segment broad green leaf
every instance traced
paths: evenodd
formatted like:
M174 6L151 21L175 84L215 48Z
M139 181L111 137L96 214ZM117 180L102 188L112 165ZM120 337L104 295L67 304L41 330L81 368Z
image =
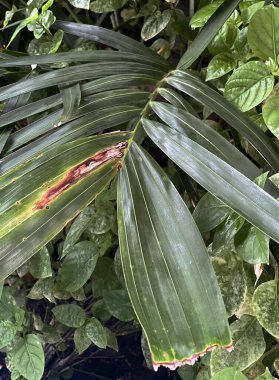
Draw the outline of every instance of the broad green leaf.
M268 281L258 286L253 296L253 311L261 325L266 330L272 335L279 339L279 309L278 290L275 281Z
M162 38L159 38L155 41L154 41L150 47L152 50L166 59L168 59L171 53L171 47L170 43L166 40Z
M116 275L114 268L114 262L112 258L108 257L101 257L98 261L92 277L92 292L95 298L102 296L104 291L116 289L120 288L121 284Z
M101 323L96 318L92 317L86 324L85 327L85 331L88 338L97 346L104 349L107 347L107 334L105 329Z
M53 293L54 283L54 279L52 278L43 278L41 279L40 279L35 283L27 296L29 298L37 300L37 299L41 299L45 297L47 299L51 302L54 303L56 302Z
M91 341L87 335L86 333L85 326L84 326L77 328L74 333L74 341L75 347L79 354L80 355L91 345Z
M264 7L265 3L265 1L260 1L253 4L251 5L242 11L244 12L241 13L241 17L244 23L244 24L248 24L251 20L251 19L256 12L260 9ZM249 29L251 28L250 26Z
M1 205L0 241L1 247L0 261L1 265L0 279L4 278L11 273L26 261L56 235L68 221L73 218L97 196L111 181L118 171L116 165L117 155L114 150L116 145L124 141L129 136L124 132L119 132L76 141L45 152L2 176L0 181ZM73 181L70 176L78 172L74 169L96 155L102 159L102 151L109 152L111 148L113 153L111 159L105 160L100 168L97 160L97 167L93 170L80 176ZM121 154L116 147L116 153ZM69 178L69 184L67 184L67 178ZM16 179L16 187L14 183Z
M82 301L86 300L86 296L84 290L84 289L82 286L81 288L73 292L71 292L72 297L76 300L78 301Z
M263 104L262 111L262 115L265 123L270 131L278 138L279 138L279 114L278 110L279 106L279 95L274 95L276 96L272 96Z
M216 1L201 8L194 14L190 21L190 25L193 29L203 27L204 25L213 14L220 6L224 1L225 0L216 0Z
M225 91L224 93L226 98L234 103L243 111L247 111L256 106L269 96L273 89L274 83L274 77L270 73L267 67L263 62L257 61L251 61L241 66L237 69L234 72L230 77L225 86Z
M47 247L43 247L30 259L29 264L29 269L31 274L36 278L44 278L51 277L52 275L52 271L50 257Z
M88 280L92 274L98 259L99 255L98 249L96 245L92 242L86 241L81 241L70 248L62 264L58 274L57 280L65 290L72 292L76 291L82 287Z
M180 60L178 64L178 68L183 70L189 68L201 54L206 48L211 41L237 6L240 0L225 0L209 19L205 25L201 30L193 42L188 48Z
M223 53L219 53L221 54L218 54L214 57L213 58L208 65L206 75L206 81L218 78L223 76L233 70L237 65L237 60L232 56L228 54Z
M222 26L222 27L218 33L213 39L209 45L208 48L211 54L214 55L232 51L234 43L238 35L239 31L239 30L234 24L227 22Z
M261 375L255 378L255 380L276 380L276 378L272 376L268 368L267 367L265 373L264 373Z
M10 321L1 321L0 324L0 347L1 349L9 344L14 338L17 331L17 326L13 323Z
M196 380L197 378L197 369L193 366L187 365L185 365L181 367L177 370L177 372L182 380Z
M129 0L95 0L91 2L90 6L90 10L97 13L112 12L118 9L123 7L127 2Z
M15 315L16 311L18 308L16 304L15 299L11 293L11 291L9 287L3 287L3 283L1 287L2 289L2 293L0 301L0 321L6 321L6 320L10 321L15 322Z
M277 173L279 170L279 151L269 137L264 134L256 124L251 121L245 114L239 111L239 109L217 92L205 84L195 75L189 72L190 71L183 72L179 70L175 70L172 75L167 78L166 82L177 89L189 95L198 101L209 107L226 121L244 137L248 140L259 153Z
M232 213L232 214L228 216L224 223L218 227L214 234L213 247L214 250L220 249L220 248L234 238L234 237L237 233L242 227L245 222L243 218L238 214L236 213Z
M201 232L205 232L210 231L216 227L226 219L230 210L225 204L211 194L207 192L201 199L194 210L193 217L198 227Z
M243 260L251 264L262 264L260 263L269 264L269 237L257 228L253 226L245 224L236 235L234 241L236 249L237 255Z
M244 302L246 290L245 276L242 262L238 260L234 252L227 250L223 250L224 254L213 257L211 261L215 272L225 305L227 313L229 317L235 314L238 310L241 304Z
M143 25L141 32L141 35L142 39L146 41L154 37L158 34L164 29L165 29L169 22L170 22L172 14L170 10L166 10L161 13L159 10L147 18Z
M230 340L224 306L216 278L200 234L191 216L178 192L160 167L140 148L136 144L132 144L120 174L118 193L118 216L121 257L126 284L136 314L145 332L152 355L153 365L156 370L160 364L174 369L181 364L194 362L200 352L206 351L209 346L216 345L226 346L230 344Z
M147 133L163 152L195 180L244 218L253 224L275 240L279 242L279 225L278 221L279 203L266 192L222 160L196 143L177 131L163 125L158 126L158 122L155 127L152 121L144 120L143 124Z
M44 353L41 343L38 337L34 334L28 334L23 338L19 338L11 353L12 358L12 362L16 370L23 376L28 380L41 380L44 370L44 366L45 362Z
M62 304L64 305L55 306L52 310L56 320L64 325L77 328L82 326L85 323L86 317L85 311L79 306L75 304Z
M259 10L254 14L249 24L248 29L248 42L254 54L264 60L271 58L276 62L279 51L279 9L271 5Z
M215 374L211 379L212 380L247 380L247 377L242 374L241 372L234 368L226 368Z
M90 5L90 0L68 0L71 5L77 8L86 9L88 10Z
M104 302L103 298L100 299L94 302L91 308L91 311L92 315L103 321L106 321L110 319L112 315L111 314L107 309L107 308Z
M233 339L234 350L230 353L220 349L221 348L216 348L211 355L210 366L212 375L214 375L225 368L229 367L233 367L238 370L241 371L247 368L261 357L265 350L266 346L261 326L260 325L255 317L245 315L241 317L241 319L237 320L230 325Z
M106 202L101 200L98 204L97 201L93 207L94 213L93 213L91 221L88 227L89 233L92 234L96 234L98 235L103 234L111 230L115 224L116 220L116 212L115 207L112 202L108 201Z
M113 290L103 291L104 302L107 308L111 315L124 322L128 322L135 319L135 315L130 299L126 290L124 289L117 289Z
M34 37L38 40L45 32L47 30L55 23L56 19L56 18L52 12L53 11L48 10L44 12L43 12L34 20L27 24L27 28L29 31L33 31Z
M107 337L107 346L118 352L119 349L117 339L115 334L107 328L105 326L105 330Z

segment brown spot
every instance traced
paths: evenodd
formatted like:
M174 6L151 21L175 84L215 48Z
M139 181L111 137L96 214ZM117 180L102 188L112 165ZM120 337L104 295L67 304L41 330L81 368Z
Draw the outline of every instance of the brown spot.
M93 156L77 165L69 170L65 175L59 182L48 189L43 195L40 201L36 203L33 209L36 210L42 209L61 194L72 186L85 176L98 168L108 162L123 157L123 152L126 147L127 149L128 143L126 142L121 142L109 148L107 148L97 153Z

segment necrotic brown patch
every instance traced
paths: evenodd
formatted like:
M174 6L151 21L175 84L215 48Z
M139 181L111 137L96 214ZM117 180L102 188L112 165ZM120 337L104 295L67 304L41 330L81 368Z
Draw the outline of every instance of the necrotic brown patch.
M60 181L49 189L43 195L40 201L37 202L34 207L34 210L42 209L66 190L76 183L85 176L98 168L106 163L123 157L124 151L128 144L127 142L121 142L109 148L107 148L97 153L93 156L70 169Z

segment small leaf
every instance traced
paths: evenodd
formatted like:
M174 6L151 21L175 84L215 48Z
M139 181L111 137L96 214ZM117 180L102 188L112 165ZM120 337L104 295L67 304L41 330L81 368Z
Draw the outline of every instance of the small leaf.
M264 104L262 108L262 115L265 123L270 131L278 138L279 138L279 95L275 95L275 96L270 97Z
M94 316L103 321L106 321L110 319L111 317L111 313L108 311L103 299L103 298L100 299L94 302L91 308L91 312L93 315Z
M194 29L198 28L203 27L208 20L219 7L224 1L225 0L216 0L216 1L201 8L196 12L195 13L191 19L190 24L191 28Z
M272 376L268 368L267 367L265 373L260 375L261 376L256 377L255 380L276 380L276 378Z
M76 328L80 327L84 324L86 317L85 311L79 306L75 304L63 304L65 305L60 305L53 308L52 311L57 321L69 327L76 327Z
M278 293L277 286L275 281L268 281L258 286L253 296L253 311L261 325L266 330L272 335L279 339L279 306Z
M8 345L14 338L17 331L17 326L10 321L1 321L0 324L0 348L2 348Z
M118 344L117 339L115 334L107 328L105 326L105 329L107 337L107 346L118 352L119 348L118 349Z
M90 5L90 0L68 0L71 5L77 8L86 9L88 10Z
M17 7L14 5L13 5L11 10L5 12L5 19L3 23L3 26L6 27L12 19L14 15L17 11Z
M88 280L91 276L96 265L99 255L98 249L96 245L92 242L86 241L82 241L73 246L69 251L63 262L59 272L57 280L65 290L72 292L76 291L82 287Z
M12 35L12 36L7 46L7 49L11 43L16 37L21 30L30 23L38 18L38 9L36 8L34 8L29 16L20 23L17 27Z
M223 76L233 70L237 65L237 60L230 55L228 54L224 54L220 53L222 54L218 54L214 57L213 58L208 65L206 75L206 81L218 78Z
M76 329L74 333L74 340L75 346L79 354L81 354L91 345L91 341L88 337L85 330L85 326L83 326L81 327Z
M247 380L247 377L242 374L241 372L234 368L227 368L223 370L214 375L211 379L212 380Z
M216 250L223 246L231 240L242 227L245 221L241 216L236 213L231 213L233 214L229 215L224 223L218 227L215 233L213 243L213 250Z
M49 253L47 247L43 247L40 251L35 254L29 261L29 269L32 275L36 278L45 278L50 277L52 276L52 272L50 258Z
M20 338L11 353L12 358L12 362L17 371L28 380L41 380L44 370L44 366L45 362L44 353L41 343L39 339L36 335L32 334L27 334L24 338Z
M248 42L254 54L264 60L266 60L270 57L277 61L277 57L279 53L279 8L275 7L271 5L257 11L253 16L249 24L248 31Z
M50 302L55 303L55 300L53 295L54 279L52 278L42 278L44 279L40 279L35 283L27 296L28 298L33 299L40 299L44 298L44 297L50 301Z
M86 325L85 328L86 334L89 339L97 346L101 348L105 349L107 345L107 334L105 329L101 323L96 318L92 317Z
M225 97L236 104L241 110L245 112L261 103L265 99L267 98L273 89L274 83L274 77L270 73L267 67L263 62L256 61L252 61L242 65L237 69L236 69L227 82L225 86Z
M96 13L112 12L123 7L128 1L129 0L96 0L90 3L90 10Z
M154 37L166 28L171 19L172 14L170 10L166 10L161 13L159 10L146 19L142 28L141 34L142 38L146 41Z
M123 289L116 289L118 290L105 291L103 294L105 303L107 308L112 315L118 319L125 322L128 322L134 319L135 317L134 311L129 298L127 291Z
M240 319L232 323L230 326L232 332L233 338L234 351L230 352L230 353L217 347L211 354L210 366L212 374L213 375L225 368L229 367L233 367L236 369L241 371L247 368L261 357L265 350L266 346L263 334L262 329L256 318L244 314Z
M211 42L208 47L209 50L212 55L215 55L221 53L230 52L232 49L239 32L239 29L234 25L228 22L226 22L222 27L218 33Z

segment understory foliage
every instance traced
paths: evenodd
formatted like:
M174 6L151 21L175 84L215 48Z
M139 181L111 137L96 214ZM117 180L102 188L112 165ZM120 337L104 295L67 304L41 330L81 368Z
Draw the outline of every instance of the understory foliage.
M164 371L169 378L191 380L273 380L279 375L279 288L278 284L279 242L279 97L278 86L279 64L279 10L277 1L224 0L188 2L176 0L16 0L12 2L0 0L0 11L2 21L0 63L1 84L0 97L0 349L6 361L1 363L4 378L35 380L44 379L78 379L79 364L103 352L119 351L118 338L141 333L141 349L145 359L143 366L160 375ZM89 364L86 374L94 372Z

